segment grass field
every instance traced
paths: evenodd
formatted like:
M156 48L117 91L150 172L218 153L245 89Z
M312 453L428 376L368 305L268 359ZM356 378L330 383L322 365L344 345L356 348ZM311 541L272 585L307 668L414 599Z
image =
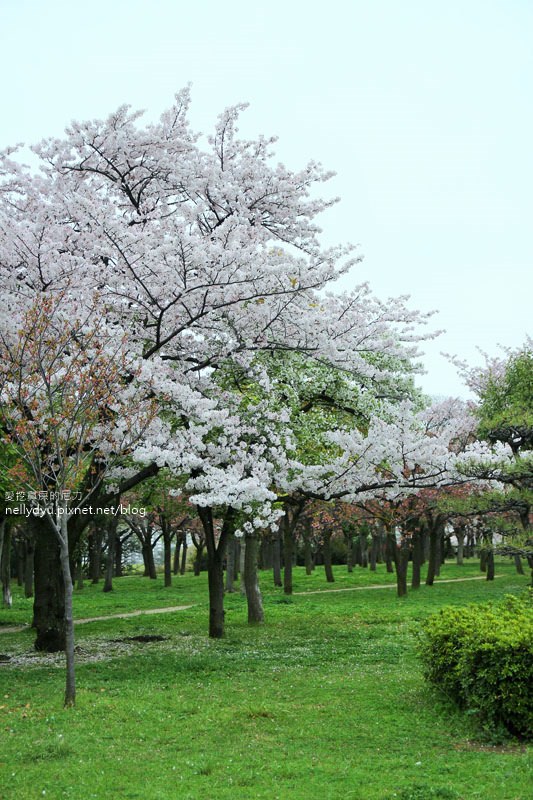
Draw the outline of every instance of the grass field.
M394 583L381 564L375 574L357 568L351 576L343 566L335 568L336 584L326 585L322 569L307 577L300 567L295 572L295 596L288 598L272 586L269 572L262 576L267 623L257 628L246 625L245 600L238 594L226 597L227 638L216 642L207 639L207 589L205 575L176 577L170 589L140 576L115 580L115 592L104 596L99 584L75 593L76 618L191 604L185 611L87 623L76 627L78 698L76 709L62 710L63 658L32 653L33 632L0 633L0 653L12 657L0 666L0 796L2 800L42 798L80 798L214 800L267 798L271 800L422 800L439 799L529 800L532 796L528 749L517 742L495 747L484 741L474 718L459 712L424 684L415 647L420 620L443 605L495 599L525 590L529 578L516 575L510 563L497 564L497 580L438 583L398 600L393 588L332 592L327 590ZM31 603L15 591L13 610L0 610L0 627L31 620ZM474 564L444 566L442 579L479 577L479 566ZM156 643L139 643L126 637L155 633L168 638Z

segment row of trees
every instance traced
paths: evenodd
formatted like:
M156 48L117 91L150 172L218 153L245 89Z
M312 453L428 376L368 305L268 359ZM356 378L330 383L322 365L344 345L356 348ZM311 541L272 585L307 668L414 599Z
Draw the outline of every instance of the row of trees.
M184 516L197 515L205 541L209 581L209 634L217 638L224 634L224 564L235 537L244 537L250 619L262 617L256 572L258 541L265 531L282 523L286 584L290 586L294 528L309 501L355 503L377 516L376 508L387 510L382 520L391 541L398 514L415 499L473 479L495 483L507 474L523 499L531 463L523 455L531 445L476 440L477 419L457 400L428 406L415 387L418 349L429 316L409 309L405 297L379 301L365 284L346 294L326 290L359 259L352 246L321 247L316 216L334 202L317 199L317 187L330 176L315 162L295 173L272 161L273 139L241 140L236 126L241 107L226 109L206 141L191 130L187 120L189 93L183 90L157 123L141 127L138 114L123 106L106 120L72 124L62 140L47 140L32 149L42 165L36 175L10 150L0 158L0 391L2 482L7 493L1 530L13 515L18 492L23 494L35 533L35 623L38 649L66 648L68 665L66 703L75 701L71 565L91 518L100 513L116 518L126 497L141 499L148 481L165 476L154 511L179 497L189 502ZM405 569L408 535L393 550L398 576ZM517 479L518 457L527 466Z

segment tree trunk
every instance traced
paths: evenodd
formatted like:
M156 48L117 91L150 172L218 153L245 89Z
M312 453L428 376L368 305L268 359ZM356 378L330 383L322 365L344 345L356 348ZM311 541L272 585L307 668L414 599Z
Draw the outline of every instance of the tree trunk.
M196 506L204 530L206 542L207 554L209 598L209 638L221 638L224 634L224 581L223 564L227 540L229 535L234 532L234 509L228 509L226 513L218 544L216 544L212 512L212 508Z
M245 562L244 569L244 581L246 592L248 611L248 623L252 624L264 622L264 615L261 592L259 587L257 563L258 562L259 540L257 536L248 536L246 540Z
M494 580L495 574L494 552L491 546L487 553L487 569L486 580L490 581Z
M186 564L188 544L187 541L187 536L185 533L182 545L181 563L180 568L180 575L184 575L186 571Z
M81 554L76 557L76 571L77 589L81 591L84 587L83 562Z
M274 534L272 550L273 572L273 577L274 585L280 588L283 584L281 576L281 552L280 529L278 528Z
M354 558L353 535L345 535L346 544L347 548L347 569L348 573L353 573Z
M407 567L409 559L409 548L406 537L403 537L397 544L395 534L389 533L390 548L392 552L396 572L397 592L397 597L403 597L407 595Z
M387 534L385 542L385 556L386 570L388 574L394 572L393 561L393 552L391 548L391 541L389 536Z
M379 544L379 538L377 534L372 534L372 538L370 556L370 571L376 571L376 566L378 554Z
M196 548L196 554L193 567L194 575L199 576L201 572L201 567L203 555L203 551L204 549L203 544L199 544Z
M411 588L415 590L420 587L421 579L421 567L423 546L421 532L418 530L413 531L412 567L412 573Z
M244 596L246 595L245 578L245 561L247 542L245 538L241 538L239 541L239 559L240 565L239 569L241 578L240 579L240 594Z
M368 542L366 533L359 533L359 541L361 560L361 566L364 568L368 568Z
M455 531L457 540L457 548L456 561L458 565L463 565L464 561L464 542L465 536L464 531L458 529Z
M487 569L487 557L488 553L487 548L483 545L480 550L480 571L486 573Z
M525 575L520 555L515 553L514 558L514 562L517 574L521 575Z
M234 583L236 552L236 541L235 537L232 533L228 538L226 565L226 576L225 589L226 593L231 593L235 592Z
M116 533L118 524L118 519L116 517L108 521L107 528L107 547L105 571L105 577L103 590L105 593L112 591L113 587L112 583L113 577L115 554Z
M314 567L311 543L306 536L304 543L304 557L305 563L306 575L311 575Z
M326 579L327 583L331 583L335 581L332 569L331 549L330 542L330 536L326 535L322 546L322 551L324 560L324 564Z
M283 578L284 594L291 595L293 591L292 575L293 555L293 539L289 516L289 512L287 510L283 519L283 548L284 570L284 580Z
M173 564L173 574L178 576L180 565L180 552L182 541L182 533L177 533L174 551Z
M438 544L440 532L435 524L429 525L429 542L428 565L426 580L425 584L429 586L433 585L435 577L437 573L437 566L439 561Z
M172 586L172 532L167 529L164 533L163 537L164 551L164 586L168 588Z
M67 525L67 519L66 514L59 518L60 524L60 553L64 592L65 624L66 682L64 703L65 707L75 706L76 692L74 652L74 632L73 609L73 590L70 564Z
M24 593L26 598L31 598L34 594L33 586L34 568L34 559L35 547L30 535L27 541L25 565L24 584Z
M10 528L6 523L4 518L0 524L0 579L2 586L2 599L3 605L9 608L12 606L12 599L10 585L10 568L11 546L11 532Z
M36 517L32 521L32 527L35 533L35 552L33 626L36 630L35 650L53 652L65 650L66 629L65 624L65 589L63 579L63 572L59 542L56 535L46 520Z
M99 528L94 525L88 538L89 550L89 572L92 584L96 584L100 581L102 546L102 534Z

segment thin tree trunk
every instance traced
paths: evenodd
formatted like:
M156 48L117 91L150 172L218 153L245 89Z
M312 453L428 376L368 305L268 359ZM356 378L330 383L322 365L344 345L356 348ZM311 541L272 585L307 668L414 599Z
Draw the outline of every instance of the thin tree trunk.
M76 691L74 651L73 593L72 580L70 570L70 565L68 539L67 524L67 515L60 517L60 531L61 541L60 545L62 573L64 588L64 594L66 645L65 649L66 653L66 681L64 705L68 707L75 705Z
M326 579L327 583L331 583L335 581L332 569L331 547L330 544L330 535L324 536L324 541L322 547L322 551L324 559L324 564Z
M283 580L284 594L291 595L293 591L292 575L293 557L293 547L294 545L288 510L283 518L283 546L284 568L284 576Z
M274 534L272 550L273 570L273 577L274 585L280 588L283 584L281 576L281 552L280 529L278 528Z
M114 567L115 551L116 532L118 524L118 520L116 517L110 520L107 525L107 547L105 571L105 576L103 590L106 593L112 591L113 587L112 583Z
M240 575L240 594L244 596L246 595L245 576L245 565L246 551L247 543L246 538L241 538L239 542L239 555L240 569L239 567Z
M173 574L178 576L180 565L180 552L182 541L182 533L177 533L176 540L174 549L173 566Z
M182 545L181 563L180 568L180 575L184 575L186 571L186 564L188 544L187 541L187 536L185 533Z
M420 587L421 579L421 573L422 551L423 548L422 543L421 532L418 530L413 531L412 567L412 573L411 588L415 590Z
M26 598L31 598L34 594L33 584L34 574L34 552L35 554L34 542L29 538L28 538L25 563L24 588L24 593Z
M359 533L359 543L361 558L361 566L364 568L368 568L368 542L366 533Z
M407 568L409 557L409 548L405 536L397 544L395 534L389 533L390 548L392 552L396 572L397 592L397 597L403 597L407 595Z
M372 538L370 556L370 571L376 571L376 566L378 554L379 544L379 538L377 534L372 534Z
M521 575L525 575L524 571L521 558L519 554L515 554L514 557L514 562L517 574Z
M258 560L259 546L259 540L257 536L250 536L246 538L245 562L244 569L244 581L246 592L248 611L248 623L253 624L264 622L264 613L261 593L259 585L257 564Z
M236 541L235 537L232 533L228 538L227 554L226 559L226 572L225 593L231 593L235 592L234 583L235 564L236 554Z
M457 548L456 561L458 565L463 565L464 561L464 542L465 536L464 531L458 530L455 531L457 540Z
M313 560L312 552L311 543L306 536L304 543L304 557L305 563L306 575L311 575L314 567Z
M172 533L168 529L163 533L164 555L164 586L168 588L172 586Z
M487 569L486 580L490 581L494 580L495 575L495 571L494 554L492 547L487 551Z
M84 587L83 562L81 554L76 557L76 573L77 589L81 591Z
M437 573L437 564L439 560L438 549L439 532L435 524L429 526L429 542L428 565L427 575L425 583L429 586L433 585L435 577Z
M385 542L385 557L386 569L387 573L394 573L393 560L393 552L391 548L391 541L389 536L387 534Z
M2 599L3 605L9 608L12 606L12 599L10 585L10 567L11 545L11 532L10 528L6 523L4 518L0 524L0 578L2 586Z
M203 551L204 549L203 544L199 544L196 548L196 554L193 567L194 575L199 576L201 572L201 568L203 555Z

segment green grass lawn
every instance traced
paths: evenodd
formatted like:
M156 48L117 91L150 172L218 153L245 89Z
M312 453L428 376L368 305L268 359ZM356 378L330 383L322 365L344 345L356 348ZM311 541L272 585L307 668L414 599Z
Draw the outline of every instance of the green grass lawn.
M1 800L41 798L175 798L182 800L270 799L335 800L414 800L445 799L530 800L532 793L527 748L517 743L495 747L485 742L474 717L462 714L424 683L415 647L420 620L445 604L459 605L524 591L529 577L516 575L510 562L498 563L495 582L436 583L398 599L393 588L339 592L326 590L395 583L380 564L376 573L356 568L350 576L344 567L335 568L336 584L326 585L321 568L309 577L296 568L294 592L321 590L320 594L296 594L290 599L272 585L270 572L262 576L267 623L258 627L247 626L245 600L237 593L226 598L227 638L216 642L207 639L207 589L205 575L176 577L171 589L138 576L116 580L114 593L104 595L100 586L89 585L75 596L76 618L187 604L193 605L185 611L89 623L76 626L78 699L76 709L63 710L63 657L33 654L31 630L0 634L0 652L13 658L0 666L0 796ZM32 604L16 591L13 610L0 610L0 625L30 622ZM444 566L441 579L480 576L478 564L459 566ZM157 643L118 642L114 640L149 633L169 637Z

